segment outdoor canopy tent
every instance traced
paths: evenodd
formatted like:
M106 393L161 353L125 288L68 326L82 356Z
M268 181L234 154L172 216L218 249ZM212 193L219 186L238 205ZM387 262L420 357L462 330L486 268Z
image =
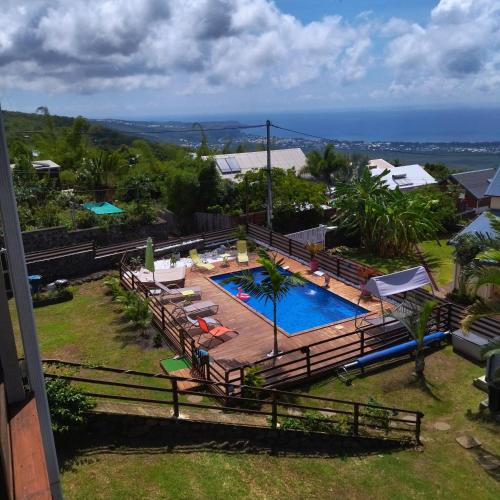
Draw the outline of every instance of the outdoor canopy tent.
M422 265L417 267L389 274L370 278L364 287L364 290L380 298L417 289L428 284L432 285L431 280L427 272Z
M396 320L398 315L408 316L415 313L415 306L417 305L406 297L406 292L411 291L432 283L430 276L423 266L416 267L389 274L370 278L362 288L365 293L367 292L380 299L382 313L382 317L373 318L368 315L361 317L361 323L358 323L358 316L354 318L356 328L360 328L365 322L371 325L385 325L387 316ZM383 299L400 293L404 294L403 302L399 303L393 311L384 312ZM361 301L362 296L361 294L357 304ZM435 289L432 289L433 294Z

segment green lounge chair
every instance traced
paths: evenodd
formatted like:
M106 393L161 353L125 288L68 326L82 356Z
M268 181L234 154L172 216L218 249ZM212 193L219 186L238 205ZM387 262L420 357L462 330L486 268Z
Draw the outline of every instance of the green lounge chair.
M208 263L203 263L200 258L196 249L193 249L189 251L190 258L192 259L193 265L195 268L203 270L211 270L215 268L216 267L212 264Z
M247 244L245 240L238 240L236 244L237 250L237 259L238 263L248 263L249 259L247 251Z

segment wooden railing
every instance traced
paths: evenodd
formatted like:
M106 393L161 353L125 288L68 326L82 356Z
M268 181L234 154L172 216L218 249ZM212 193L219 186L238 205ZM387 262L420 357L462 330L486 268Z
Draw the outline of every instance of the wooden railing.
M335 277L355 286L359 286L363 281L362 277L368 270L375 275L383 274L376 269L366 266L358 262L322 251L317 256L320 268ZM309 260L309 255L304 246L264 227L248 223L247 230L249 237L265 245L305 262ZM449 330L460 329L460 322L465 314L465 306L454 303L450 303L444 299L437 298L424 290L419 290L413 293L421 302L432 299L437 300L440 305L449 304ZM492 339L500 335L500 320L492 318L486 318L476 321L472 326L471 331L481 334ZM392 298L403 301L403 294Z
M335 255L330 254L322 250L316 255L320 268L336 278L347 282L354 285L360 285L363 280L362 276L364 271L369 270L376 275L381 273L377 270L366 266L357 262ZM270 230L262 226L258 226L254 224L247 224L247 231L248 236L258 242L275 249L289 256L304 262L308 262L310 258L309 252L304 245L285 236Z
M396 321L385 323L383 329L379 326L367 326L359 328L355 331L343 334L331 339L326 339L312 343L302 347L282 352L278 356L268 357L255 361L251 364L231 369L226 372L226 382L236 384L243 384L246 369L252 366L262 366L255 373L265 377L265 386L286 386L296 383L301 380L322 376L336 371L341 366L352 361L369 352L375 352L398 344L411 339L410 333L403 326L398 327ZM436 307L429 321L428 326L429 331L447 331L450 305L443 304Z
M186 357L191 362L193 370L201 377L210 380L214 378L221 381L225 380L225 368L213 359L210 364L197 364L198 359L195 339L189 333L179 321L163 303L155 295L151 295L149 288L139 281L131 269L124 262L120 266L120 280L122 285L127 289L134 290L149 302L149 306L153 314L153 323L163 334L175 350Z
M257 373L263 376L265 380L264 387L286 386L334 372L341 366L367 353L389 347L410 339L408 331L403 327L396 327L395 323L385 325L383 329L379 326L365 326L344 334L314 342L304 346L282 352L277 356L267 357L229 369L225 367L212 357L209 363L198 365L195 340L155 295L150 295L148 288L137 279L130 268L123 264L120 269L121 284L126 288L137 291L143 298L148 298L150 307L153 313L153 321L176 351L189 359L195 372L206 380L223 382L227 385L243 385L247 369L253 366L259 366ZM436 307L429 322L429 329L448 331L450 304L446 303Z
M201 379L179 377L101 366L86 366L82 364L55 360L44 360L45 376L83 385L84 392L91 397L106 400L135 402L170 407L172 417L179 417L182 409L215 410L227 411L236 416L247 415L263 418L259 421L244 421L244 425L276 429L280 428L280 422L300 421L316 419L320 425L327 423L334 434L341 433L340 428L347 434L353 436L367 436L420 442L421 421L424 415L418 411L385 406L270 389L235 385ZM181 382L195 382L197 386L212 390L208 392L202 390L180 389ZM78 374L62 375L61 365L84 371L83 377ZM108 379L85 376L85 373L95 371L114 375L112 379ZM165 386L137 383L137 378L145 380L158 380L165 381ZM134 377L134 382L116 381L116 374ZM191 402L185 396L200 396L204 399L200 402ZM198 412L195 418L203 420L203 412ZM230 422L235 425L242 424L235 418ZM102 388L114 388L107 394ZM122 389L124 393L116 394L117 388ZM53 372L49 369L55 365L58 369Z

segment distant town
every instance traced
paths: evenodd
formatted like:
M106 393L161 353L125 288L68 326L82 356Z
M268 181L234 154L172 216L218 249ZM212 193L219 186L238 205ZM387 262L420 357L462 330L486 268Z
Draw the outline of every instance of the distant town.
M273 148L300 148L305 152L320 148L329 143L333 144L339 151L365 155L371 158L383 156L407 162L425 163L430 162L445 162L451 169L474 169L494 167L500 164L500 142L420 142L392 141L359 141L337 140L333 138L316 139L307 137L284 137L272 134ZM226 147L233 150L240 149L251 151L262 148L265 140L263 128L261 134L254 132L246 132L243 124L236 121L215 121L196 123L177 121L160 122L156 121L142 121L107 119L91 120L112 129L156 141L181 145L195 149L200 145L202 134L205 134L209 146L220 149Z

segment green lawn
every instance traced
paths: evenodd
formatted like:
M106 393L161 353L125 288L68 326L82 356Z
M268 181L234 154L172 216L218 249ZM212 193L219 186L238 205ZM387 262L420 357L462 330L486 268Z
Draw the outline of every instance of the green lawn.
M447 238L436 241L432 240L422 242L420 245L422 252L439 286L450 284L453 278L453 269L454 263L452 255L453 251L453 247L447 244ZM383 258L358 249L351 249L345 255L346 257L378 269L384 273L391 273L414 266L420 265L419 259L415 256L408 256L396 258Z
M74 299L68 302L35 309L35 316L41 352L43 358L56 358L69 361L77 361L94 365L98 364L152 372L160 372L159 360L171 356L170 349L144 349L138 331L122 320L118 307L105 292L102 281L94 281L76 287ZM11 299L10 306L14 310L14 304Z
M352 455L339 458L282 457L259 454L238 454L215 451L180 450L161 448L104 448L87 450L78 463L63 473L63 486L68 499L170 498L175 499L272 498L338 498L364 499L369 495L375 499L423 498L490 499L498 498L499 485L476 463L472 453L461 448L454 440L461 431L473 432L490 452L500 454L500 425L476 419L478 403L486 396L471 385L472 378L483 373L483 369L455 355L450 347L427 357L427 386L417 386L411 381L412 364L408 363L355 381L351 387L346 387L333 377L303 389L311 394L365 401L372 395L379 403L424 410L425 414L423 426L423 449L364 455ZM450 431L435 431L434 424L439 421L450 424Z
M101 446L89 449L70 463L66 463L61 476L66 499L147 499L304 498L340 498L365 499L368 495L375 499L421 498L498 499L499 485L476 463L472 453L461 448L454 439L462 431L471 432L481 440L489 451L500 454L500 425L476 419L478 403L486 396L471 385L472 379L485 370L465 360L446 348L427 357L427 386L417 387L411 380L412 363L407 363L354 381L352 387L346 387L333 377L300 389L312 394L365 401L371 396L382 404L422 410L425 414L423 429L423 451L410 450L369 455L354 455L337 458L320 458L229 453L218 450L208 451L162 448L128 448ZM77 287L74 301L37 309L36 314L42 352L45 357L56 357L157 372L159 359L172 354L166 349L145 349L137 339L138 333L122 322L109 297L104 294L101 282L94 282ZM436 431L433 425L438 421L447 422L452 428L448 431Z

